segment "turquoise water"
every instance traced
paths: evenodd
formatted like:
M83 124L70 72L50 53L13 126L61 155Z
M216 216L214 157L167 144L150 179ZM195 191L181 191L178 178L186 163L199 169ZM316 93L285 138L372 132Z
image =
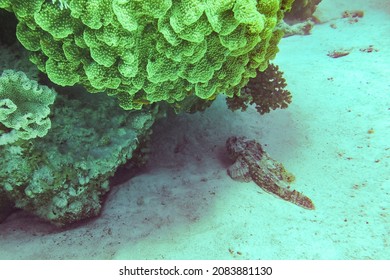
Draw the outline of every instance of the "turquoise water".
M14 211L0 225L0 259L389 259L390 227L389 213L390 189L389 155L390 61L390 12L379 0L365 6L364 1L354 3L354 7L336 1L324 0L317 11L323 22L314 26L310 35L283 38L279 45L279 52L273 62L280 67L288 84L287 89L293 94L293 101L288 108L260 116L253 106L244 111L230 112L222 95L206 111L193 114L170 115L155 122L152 128L147 165L135 171L124 168L111 180L111 190L104 198L104 204L98 216L59 228L25 211ZM232 135L245 136L262 144L265 151L296 177L291 187L310 197L315 205L315 210L306 210L266 192L253 182L237 182L228 177L227 170L232 163L225 148L225 140ZM364 10L364 16L356 21L339 16L347 8L353 11L356 7ZM123 136L131 145L138 142L137 135L130 133ZM335 51L349 52L345 57L333 58L327 55ZM109 109L107 114L121 118L114 109ZM101 110L95 107L89 111L89 116ZM79 150L77 155L90 154L85 150ZM92 125L84 114L86 126ZM99 149L94 155L101 155Z

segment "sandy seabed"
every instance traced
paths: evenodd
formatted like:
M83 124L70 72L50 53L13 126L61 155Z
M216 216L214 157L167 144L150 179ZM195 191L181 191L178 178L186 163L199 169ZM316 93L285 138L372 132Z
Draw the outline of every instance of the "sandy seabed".
M260 116L253 107L244 112L230 112L221 96L207 112L173 117L159 121L154 130L149 164L143 171L127 182L112 189L100 217L60 230L22 212L17 212L0 225L0 259L390 259L390 141L390 3L386 0L362 1L323 0L316 13L322 23L314 26L311 35L284 38L280 44L280 51L274 61L283 72L294 100L288 109ZM230 135L244 136L262 143L269 155L284 164L297 178L292 187L311 197L317 208L313 211L305 210L265 192L254 183L242 183L234 181L225 173L231 163L225 151L225 141ZM340 16L344 10L364 10L364 17L353 23ZM346 49L350 53L344 57L332 58L327 53Z

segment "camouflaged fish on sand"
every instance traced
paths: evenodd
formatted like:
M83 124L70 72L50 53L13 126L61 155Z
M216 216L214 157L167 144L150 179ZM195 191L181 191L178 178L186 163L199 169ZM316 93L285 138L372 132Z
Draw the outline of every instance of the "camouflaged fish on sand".
M226 148L231 158L235 161L233 165L228 168L228 174L232 179L242 181L249 182L252 180L260 187L264 190L301 207L311 210L316 209L310 198L295 190L291 190L289 184L294 180L294 176L285 169L282 164L274 160L263 150L261 145L254 140L250 140L244 137L231 136L226 142Z

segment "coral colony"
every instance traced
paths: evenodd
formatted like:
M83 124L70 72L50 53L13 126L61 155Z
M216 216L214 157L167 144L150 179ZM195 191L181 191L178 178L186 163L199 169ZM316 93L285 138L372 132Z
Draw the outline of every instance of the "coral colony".
M164 117L168 109L178 113L204 110L221 94L226 96L229 109L244 109L252 103L261 114L277 108L286 108L291 101L291 94L283 88L286 84L277 67L269 64L278 51L277 45L284 33L279 27L285 13L291 9L292 0L231 1L167 0L124 1L114 0L87 1L83 0L54 1L44 0L0 0L1 20L14 17L16 29L9 28L1 32L0 84L0 222L15 208L22 209L56 225L62 226L99 214L104 196L110 189L110 179L120 166L130 168L144 162L142 151L151 133L151 127L157 118ZM252 179L261 183L255 175L265 173L273 178L271 171L267 171L247 153L236 159L242 166L246 164ZM309 209L315 208L309 199L295 191L296 196L286 199Z

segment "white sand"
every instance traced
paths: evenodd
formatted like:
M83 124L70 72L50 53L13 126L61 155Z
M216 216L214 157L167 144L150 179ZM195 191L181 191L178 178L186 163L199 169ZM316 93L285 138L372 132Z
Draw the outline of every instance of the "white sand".
M229 112L221 97L204 113L180 116L160 122L154 133L151 160L146 170L126 183L113 189L100 217L74 226L67 230L58 230L24 213L16 213L0 226L0 259L215 259L390 259L390 167L390 1L347 1L323 0L317 13L325 23L315 26L311 35L290 37L282 40L279 54L274 62L284 71L288 86L293 95L293 103L285 110L279 110L261 117L253 107L244 112ZM292 186L312 198L316 206L316 211L305 210L266 193L254 183L238 183L227 176L226 169L231 163L224 150L225 140L232 135L244 135L263 144L269 154L296 175L296 180ZM365 10L365 16L353 25L340 18L341 12L357 8ZM351 50L350 55L336 59L328 57L327 52L343 48ZM366 53L358 50L373 45L379 52Z

